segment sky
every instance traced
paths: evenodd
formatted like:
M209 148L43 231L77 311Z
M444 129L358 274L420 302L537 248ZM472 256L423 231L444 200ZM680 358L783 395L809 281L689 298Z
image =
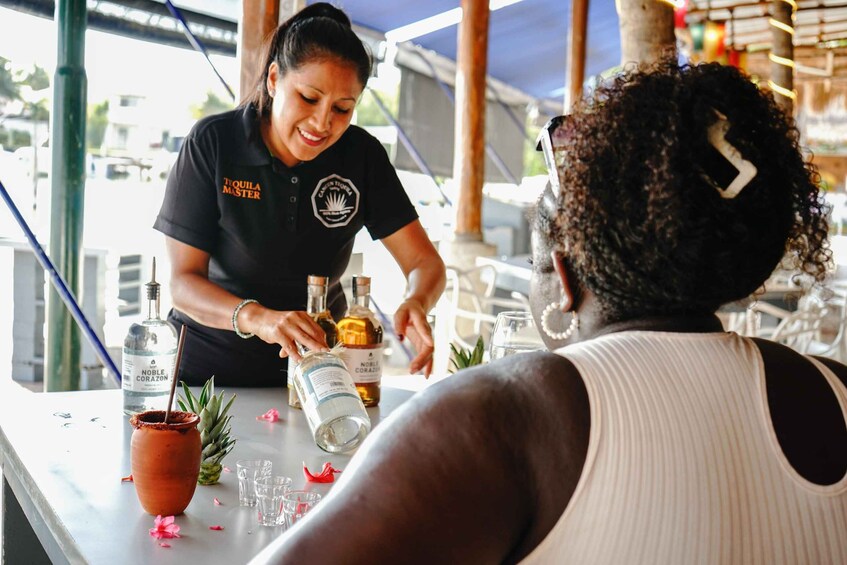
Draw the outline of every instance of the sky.
M210 90L225 101L229 96L202 55L193 51L141 41L89 29L86 34L85 57L89 104L95 104L118 94L134 94L146 96L158 109L156 118L166 122L190 120L190 105L202 102ZM11 60L14 67L28 67L34 64L44 67L52 79L56 62L56 41L57 31L53 21L0 7L0 56ZM235 58L212 55L212 60L231 88L236 89L238 85L238 66Z

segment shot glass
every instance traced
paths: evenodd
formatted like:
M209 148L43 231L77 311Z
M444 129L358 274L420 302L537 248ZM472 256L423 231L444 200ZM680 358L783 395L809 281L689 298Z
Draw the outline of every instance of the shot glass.
M302 490L290 490L283 495L283 503L284 523L286 528L290 528L298 521L320 501L321 495L317 492Z
M282 510L284 494L291 490L292 479L285 476L268 476L256 478L255 487L258 510L258 524L265 526L277 526L284 525L284 516Z
M239 504L242 506L254 507L257 503L256 496L255 483L258 478L270 476L272 468L272 462L269 460L240 460L236 462L239 485Z

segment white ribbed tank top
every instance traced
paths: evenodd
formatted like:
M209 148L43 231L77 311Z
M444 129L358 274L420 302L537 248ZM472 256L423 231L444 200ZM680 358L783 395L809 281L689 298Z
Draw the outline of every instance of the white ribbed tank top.
M633 331L612 334L558 350L575 364L585 383L590 401L591 427L586 464L571 501L551 532L522 563L635 564L847 564L847 475L830 487L809 483L793 470L779 447L768 413L763 364L755 343L731 333L693 334ZM836 392L847 420L847 389L824 365L814 362Z

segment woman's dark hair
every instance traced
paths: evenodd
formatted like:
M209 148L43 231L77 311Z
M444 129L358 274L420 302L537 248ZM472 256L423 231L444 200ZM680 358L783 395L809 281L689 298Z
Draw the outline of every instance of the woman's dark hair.
M665 60L651 67L631 68L595 90L590 98L578 102L569 120L572 131L560 176L562 187L556 216L545 231L552 244L562 251L580 283L595 294L608 322L646 316L713 313L721 304L745 298L758 289L782 260L820 282L832 257L827 245L827 208L818 190L819 176L812 166L804 162L798 146L799 131L769 95L763 92L736 68L714 64L691 66ZM757 174L735 198L723 198L714 180L721 164L707 138L709 128L719 119L717 111L728 119L727 141L757 168Z
M269 115L272 99L267 89L268 70L272 62L276 62L280 70L280 75L284 76L287 72L296 70L305 64L319 60L338 59L349 63L356 67L358 78L363 88L366 85L372 69L372 59L365 46L352 29L351 21L343 11L327 3L320 2L308 6L281 24L266 42L261 70L254 91L246 96L243 103L251 103L256 106L259 116L263 117Z

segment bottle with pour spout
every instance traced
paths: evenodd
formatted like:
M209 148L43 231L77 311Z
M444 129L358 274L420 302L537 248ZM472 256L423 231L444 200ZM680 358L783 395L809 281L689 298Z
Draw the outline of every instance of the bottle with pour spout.
M170 380L175 362L178 340L177 332L171 324L160 317L160 286L156 279L156 260L154 256L151 281L146 284L147 316L143 321L131 325L125 338L122 353L122 370L123 410L125 414L130 415L150 410L165 410L170 390Z

